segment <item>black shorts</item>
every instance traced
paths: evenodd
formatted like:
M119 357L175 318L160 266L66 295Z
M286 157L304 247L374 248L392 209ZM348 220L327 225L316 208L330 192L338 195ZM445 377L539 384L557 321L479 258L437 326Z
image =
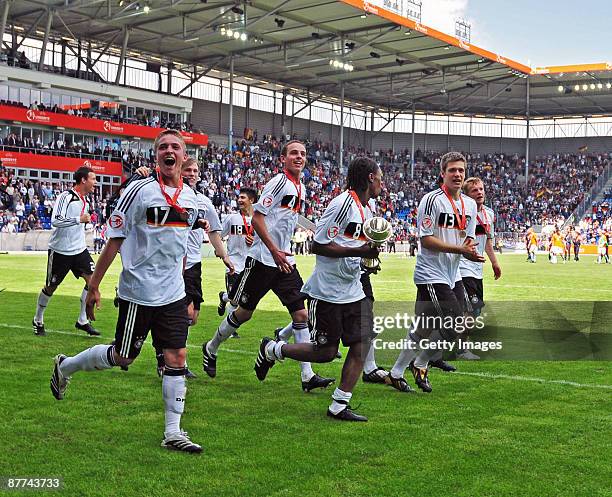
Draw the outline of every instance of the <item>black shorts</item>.
M240 277L242 273L238 273L236 272L232 274L231 274L227 272L225 274L225 280L226 290L229 296L232 291L232 290L240 279Z
M115 336L115 348L119 356L132 359L138 356L150 330L152 334L153 344L156 349L181 349L186 347L189 323L187 305L184 299L161 306L146 306L133 303L119 298L119 312Z
M483 295L483 280L472 277L465 277L463 279L465 310L470 314L484 306Z
M295 265L290 273L284 273L275 267L268 266L250 257L246 257L245 270L241 273L239 283L234 286L229 296L230 300L246 310L254 311L261 299L271 290L275 293L281 302L287 309L291 313L305 308L304 303L305 296L301 291L303 281Z
M373 301L366 297L356 302L340 304L325 301L308 297L308 317L311 341L321 346L332 344L338 345L341 339L345 347L361 342L368 342L374 337L373 326Z
M201 263L197 263L184 271L183 275L186 295L185 300L187 305L193 303L195 310L200 310L200 305L203 301L203 297L201 279L202 266Z
M419 321L418 327L416 331L419 336L427 339L434 330L439 330L444 339L454 339L456 335L453 324L455 319L463 316L463 287L456 282L454 290L447 284L434 283L432 284L417 284L417 300L415 306L415 314Z
M73 255L64 255L49 249L48 254L46 286L58 286L62 282L70 270L76 279L84 275L90 275L94 272L95 266L94 262L87 248L81 253Z

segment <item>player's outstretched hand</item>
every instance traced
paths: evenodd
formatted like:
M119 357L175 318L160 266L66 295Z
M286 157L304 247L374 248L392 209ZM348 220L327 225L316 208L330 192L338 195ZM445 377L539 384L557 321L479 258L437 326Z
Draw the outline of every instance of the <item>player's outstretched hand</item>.
M478 243L474 241L474 240L470 238L466 238L466 239L462 246L462 255L467 259L474 262L485 263L485 258L477 253L477 249Z
M291 273L293 267L289 261L287 260L287 256L294 255L289 252L278 250L274 250L276 251L271 252L274 260L277 266L282 272L287 274Z
M208 220L200 218L197 222L199 227L204 230L208 233L210 229L210 224Z
M146 166L141 166L135 170L135 173L144 178L147 178L150 174L150 169Z
M492 263L492 267L494 275L494 279L497 280L501 277L502 273L499 263Z
M370 259L375 259L379 257L380 252L379 247L373 244L365 243L360 247L361 251L360 257Z
M95 314L94 305L96 310L100 310L100 303L101 297L98 288L89 286L88 291L86 298L86 313L89 320L95 321Z

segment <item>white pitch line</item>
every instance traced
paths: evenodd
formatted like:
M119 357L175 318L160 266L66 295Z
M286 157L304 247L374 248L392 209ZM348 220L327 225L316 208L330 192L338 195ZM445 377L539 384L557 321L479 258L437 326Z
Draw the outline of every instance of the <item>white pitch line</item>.
M494 379L542 383L555 384L580 388L592 388L608 390L612 390L612 385L585 384L564 380L552 380L540 378L518 376L512 375L495 374L479 372L467 372L455 371L451 375L463 375L496 380ZM47 332L52 333L82 337L101 340L108 340L108 337L89 337L78 333L59 330L46 329ZM222 351L244 355L256 356L255 352L233 349L222 347ZM0 327L13 329L32 330L32 327L29 327L4 323L0 323ZM200 345L188 345L188 348L201 349Z
M516 376L514 375L509 375L473 372L464 372L456 371L451 374L471 376L490 379L497 379L518 381L522 381L542 383L557 384L576 387L579 388L594 388L612 390L612 385L585 384L564 380L552 380L540 378Z

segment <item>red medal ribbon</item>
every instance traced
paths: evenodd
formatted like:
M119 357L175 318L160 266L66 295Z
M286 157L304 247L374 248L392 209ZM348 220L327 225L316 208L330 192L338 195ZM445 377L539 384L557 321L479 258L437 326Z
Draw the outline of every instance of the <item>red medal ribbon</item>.
M485 231L488 235L490 231L490 227L488 217L485 210L484 206L482 206L481 211L483 214L485 219L485 223L483 223L479 216L480 212L477 215L477 220L485 229Z
M246 217L241 212L242 220L243 218L243 223L246 233L247 236L252 236L253 232L253 225L249 226L246 220Z
M441 188L450 202L453 209L455 215L458 220L459 226L458 224L458 229L465 230L467 223L465 212L465 208L463 199L460 193L461 209L462 211L460 216L454 201L448 191L447 187L443 184Z
M349 193L355 202L359 210L362 220L362 224L365 220L365 217L361 202L358 196L354 190L348 190Z
M292 178L285 171L285 176L293 183L298 193L298 200L295 207L292 210L297 213L299 213L301 204L301 200L302 186L300 181L298 180L297 182Z
M77 190L73 189L73 192L79 197L83 204L82 210L81 211L81 215L83 215L84 214L87 203L85 199L85 197L80 195Z
M161 191L168 205L175 209L179 214L183 214L187 211L176 202L183 188L183 180L181 176L179 178L178 186L172 198L165 190L165 185L164 185L159 166L156 169L158 179Z

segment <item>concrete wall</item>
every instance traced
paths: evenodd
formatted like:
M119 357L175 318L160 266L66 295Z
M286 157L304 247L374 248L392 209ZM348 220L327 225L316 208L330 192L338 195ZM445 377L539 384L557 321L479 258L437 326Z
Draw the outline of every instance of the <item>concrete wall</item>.
M507 154L525 155L525 140L512 138L484 137L457 135L450 136L431 134L415 134L415 149L445 152L449 149L485 153L503 152ZM612 152L612 137L578 138L534 139L530 140L530 153L532 157L554 153L578 153L578 148L587 145L589 152ZM227 136L229 121L229 105L193 99L192 123L210 135ZM391 132L384 131L372 137L372 133L353 129L344 128L344 140L346 145L365 147L369 149L372 141L372 148L376 150L393 148L397 150L410 149L412 137L409 133L395 133L393 137ZM245 108L234 106L233 134L237 139L243 136L244 127L250 127L257 130L260 136L269 132L279 137L281 131L281 115L255 110L250 110L247 124ZM340 136L340 126L313 121L310 125L310 137L319 137L325 142L333 141L338 143ZM308 120L286 117L285 130L289 134L293 131L301 138L308 136Z

